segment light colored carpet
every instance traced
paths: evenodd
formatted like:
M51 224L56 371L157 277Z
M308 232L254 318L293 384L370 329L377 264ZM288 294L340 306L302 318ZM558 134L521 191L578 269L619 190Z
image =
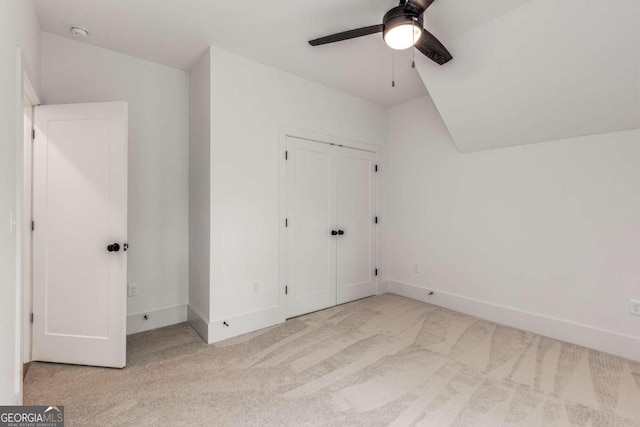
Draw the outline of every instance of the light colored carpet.
M118 370L40 363L32 364L25 381L25 404L64 404L68 426L273 426L331 425L336 426L503 426L640 426L640 364L632 361L500 325L424 303L388 294L306 315L268 329L208 346L185 323L128 337L128 367Z

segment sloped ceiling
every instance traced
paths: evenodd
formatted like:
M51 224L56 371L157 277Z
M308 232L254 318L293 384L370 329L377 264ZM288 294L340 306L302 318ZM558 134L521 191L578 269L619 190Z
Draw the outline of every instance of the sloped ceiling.
M440 28L441 38L455 59L442 68L423 58L417 60L418 71L460 151L466 152L574 137L636 128L640 128L640 1L636 0L532 0L520 3L514 8L493 9L490 20L477 14L477 21L462 24L457 20L447 26L452 14L465 13L460 9L464 4L487 5L490 1L456 0L440 0L427 17L427 28Z
M436 0L425 15L425 26L441 40L454 55L453 61L441 67L416 54L418 73L410 68L411 50L391 52L378 34L316 48L309 47L306 40L331 33L379 22L385 11L397 4L397 0L277 0L249 3L203 0L35 0L42 29L70 38L69 25L85 25L92 31L87 43L179 68L188 70L209 44L385 106L391 106L430 93L461 152L465 152L538 142L640 127L640 0ZM390 86L392 56L396 61L396 88Z

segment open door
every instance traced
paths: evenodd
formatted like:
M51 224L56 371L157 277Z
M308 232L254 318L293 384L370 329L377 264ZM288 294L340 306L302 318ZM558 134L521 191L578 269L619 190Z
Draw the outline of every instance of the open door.
M39 106L35 108L35 137L33 147L33 341L32 360L122 368L126 363L127 191L127 104L123 102Z

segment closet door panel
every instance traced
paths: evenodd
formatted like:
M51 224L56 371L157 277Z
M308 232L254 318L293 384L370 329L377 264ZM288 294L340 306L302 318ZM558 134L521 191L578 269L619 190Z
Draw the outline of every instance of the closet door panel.
M287 164L287 280L286 314L288 318L336 305L336 239L330 234L335 224L336 208L336 185L335 152L331 146L290 137L287 140L288 159Z
M337 304L344 303L376 294L375 268L375 153L345 148L339 148L337 152L338 175L337 196L337 227L345 233L339 235L337 241Z

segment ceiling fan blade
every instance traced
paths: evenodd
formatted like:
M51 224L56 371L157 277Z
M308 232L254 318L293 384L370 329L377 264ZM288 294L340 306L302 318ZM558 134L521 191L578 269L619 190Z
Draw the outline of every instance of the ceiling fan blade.
M425 29L423 29L422 35L416 43L415 46L419 51L432 60L440 65L442 65L450 61L453 57L439 40Z
M404 10L410 12L414 13L418 15L422 15L425 11L435 0L406 0L404 5ZM402 6L402 1L401 4Z
M316 46L331 43L347 40L372 34L382 32L383 30L383 25L381 24L375 25L361 28L347 31L323 37L309 41L310 46Z

